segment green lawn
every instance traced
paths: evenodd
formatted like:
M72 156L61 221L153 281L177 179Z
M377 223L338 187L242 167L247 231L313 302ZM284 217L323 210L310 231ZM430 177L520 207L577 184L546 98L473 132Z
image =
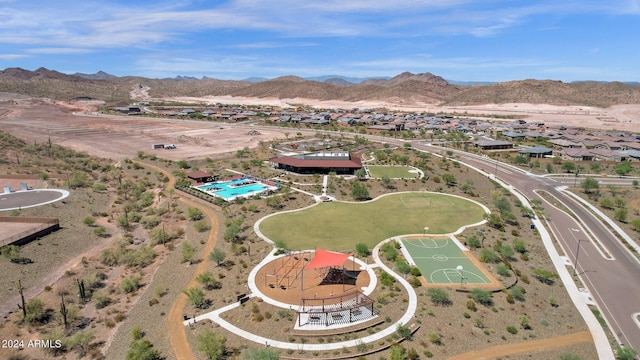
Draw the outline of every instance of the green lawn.
M413 168L405 166L367 166L371 177L374 178L381 178L384 176L391 178L417 178L419 174L417 173L410 173L409 170L413 170Z
M371 249L381 241L390 237L405 234L422 234L426 225L430 227L429 233L450 233L465 225L478 222L483 219L484 211L480 206L467 200L442 194L424 193L404 193L384 197L369 203L345 203L339 202L321 203L309 209L273 216L263 221L260 225L261 232L274 241L284 241L290 250L312 249L317 246L328 250L341 251L354 249L357 243L367 243Z

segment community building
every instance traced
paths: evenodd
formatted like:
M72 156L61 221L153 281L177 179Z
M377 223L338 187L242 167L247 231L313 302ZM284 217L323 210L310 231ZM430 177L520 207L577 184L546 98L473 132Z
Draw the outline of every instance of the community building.
M362 168L361 158L347 152L317 152L298 155L277 157L269 160L274 168L302 174L327 174L333 172L337 174L354 174L356 170Z

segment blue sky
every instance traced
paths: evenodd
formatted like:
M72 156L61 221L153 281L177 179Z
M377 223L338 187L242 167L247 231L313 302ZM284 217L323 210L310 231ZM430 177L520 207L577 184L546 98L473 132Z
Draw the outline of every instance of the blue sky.
M393 76L405 71L416 73L429 72L451 80L468 81L502 81L528 79L623 81L640 81L640 0L573 1L541 0L245 0L220 1L192 0L146 1L60 0L56 1L0 0L0 68L17 67L32 70L42 67L67 73L94 73L101 70L117 76L135 75L155 78L185 76L237 79L291 75L306 77L335 74L354 77L372 77Z

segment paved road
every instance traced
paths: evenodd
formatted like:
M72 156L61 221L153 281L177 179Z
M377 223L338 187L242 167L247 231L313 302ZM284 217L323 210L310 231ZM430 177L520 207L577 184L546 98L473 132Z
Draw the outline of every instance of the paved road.
M640 350L640 324L633 318L640 310L640 262L625 247L618 238L589 211L573 200L560 189L565 181L533 175L505 164L498 163L494 160L460 152L460 160L483 170L510 184L529 199L543 199L539 194L543 191L554 197L568 209L575 214L576 218L545 202L544 207L549 215L550 230L557 239L564 252L573 263L578 263L575 272L592 296L619 342ZM414 147L428 149L435 152L441 152L442 148L414 144Z

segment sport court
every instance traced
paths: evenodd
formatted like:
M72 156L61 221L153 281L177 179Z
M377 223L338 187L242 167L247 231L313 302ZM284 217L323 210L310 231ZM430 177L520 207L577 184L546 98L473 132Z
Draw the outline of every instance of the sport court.
M453 239L446 237L402 237L401 241L412 262L418 267L427 283L432 284L463 284L489 285L494 284L490 277L468 256L458 246Z

